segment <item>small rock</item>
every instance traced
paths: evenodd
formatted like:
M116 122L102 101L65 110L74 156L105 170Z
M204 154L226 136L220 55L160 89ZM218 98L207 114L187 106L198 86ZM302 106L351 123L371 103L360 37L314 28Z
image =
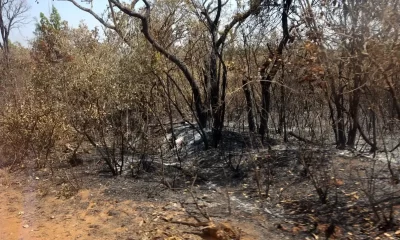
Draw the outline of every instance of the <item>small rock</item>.
M29 228L29 226L30 225L27 224L23 225L23 228Z
M51 219L55 219L55 216L51 216Z

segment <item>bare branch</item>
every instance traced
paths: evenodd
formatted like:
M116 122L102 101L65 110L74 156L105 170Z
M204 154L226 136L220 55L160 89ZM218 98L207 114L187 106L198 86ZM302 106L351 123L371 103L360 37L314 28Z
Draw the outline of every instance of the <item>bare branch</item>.
M90 9L91 8L86 8L77 3L75 0L66 0L68 1L75 5L75 6L81 10L86 12L90 14L98 20L101 24L110 29L115 30L116 30L116 27L108 23L102 18L97 14Z
M8 45L10 32L21 25L28 23L26 14L30 8L25 0L0 0L0 30L1 36L0 49L4 50L7 54L10 51Z
M187 67L184 62L180 60L177 56L171 53L158 42L154 39L150 32L149 20L151 7L148 1L142 0L144 2L146 14L144 15L134 11L135 4L139 1L133 1L130 9L122 4L117 0L108 0L121 11L126 14L132 17L136 18L140 20L142 25L142 32L144 36L151 45L160 53L166 58L172 62L178 67L185 77L191 87L195 103L196 111L199 113L203 113L203 109L201 97L201 93L198 85L196 82L194 77ZM75 0L66 0L71 2L80 9L91 14L93 16L106 27L114 30L122 37L120 29L107 23L95 13L91 9L85 8L77 4Z
M242 13L238 13L229 24L226 25L220 37L216 43L217 48L218 47L225 42L226 38L228 34L235 25L244 21L250 16L255 13L259 10L263 1L264 0L260 0L262 1L259 1L253 5L251 5L249 9L246 12Z

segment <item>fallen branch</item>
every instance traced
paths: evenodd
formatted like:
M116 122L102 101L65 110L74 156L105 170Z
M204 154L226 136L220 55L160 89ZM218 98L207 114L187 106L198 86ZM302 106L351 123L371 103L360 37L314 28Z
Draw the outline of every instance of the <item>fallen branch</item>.
M296 133L290 132L288 134L296 138L297 139L306 143L313 144L315 144L313 141L306 139L300 136L295 134Z

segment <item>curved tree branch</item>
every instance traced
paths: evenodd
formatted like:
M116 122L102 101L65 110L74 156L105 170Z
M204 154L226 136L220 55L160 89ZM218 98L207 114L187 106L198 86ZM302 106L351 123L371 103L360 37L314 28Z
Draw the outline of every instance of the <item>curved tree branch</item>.
M242 13L238 13L229 24L226 25L221 35L217 41L216 44L217 47L221 46L225 41L228 34L234 26L243 22L250 16L257 12L261 7L263 0L261 0L256 3L252 5L250 5L250 7L246 12Z
M140 20L142 25L142 29L141 31L147 40L155 49L157 51L177 66L183 74L189 83L192 91L195 103L197 114L203 114L203 109L201 97L201 93L199 87L194 78L187 67L178 57L174 55L164 48L163 48L161 44L156 41L150 33L149 19L150 13L150 4L145 0L141 0L144 2L145 6L146 15L141 14L134 11L134 5L139 1L134 1L131 6L132 10L127 7L123 5L117 0L108 0L115 6L120 10L126 14L132 17L136 18ZM87 12L93 16L101 23L106 27L114 30L120 32L118 28L107 23L100 17L90 9L82 7L74 0L66 0L72 3L80 9Z
M89 8L86 8L77 3L75 0L67 0L70 2L75 5L75 6L81 10L90 14L104 26L107 28L114 30L116 30L116 27L108 23L102 18L97 14Z

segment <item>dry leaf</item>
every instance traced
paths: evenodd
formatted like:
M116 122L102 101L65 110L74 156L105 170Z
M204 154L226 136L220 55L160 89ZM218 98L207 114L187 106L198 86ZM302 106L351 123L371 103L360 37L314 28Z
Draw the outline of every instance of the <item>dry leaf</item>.
M391 239L392 239L392 238L391 234L387 233L384 233L385 236Z
M300 232L300 228L298 227L293 227L292 229L292 233L296 235Z
M344 181L341 179L334 179L333 184L334 186L338 187L344 185Z

